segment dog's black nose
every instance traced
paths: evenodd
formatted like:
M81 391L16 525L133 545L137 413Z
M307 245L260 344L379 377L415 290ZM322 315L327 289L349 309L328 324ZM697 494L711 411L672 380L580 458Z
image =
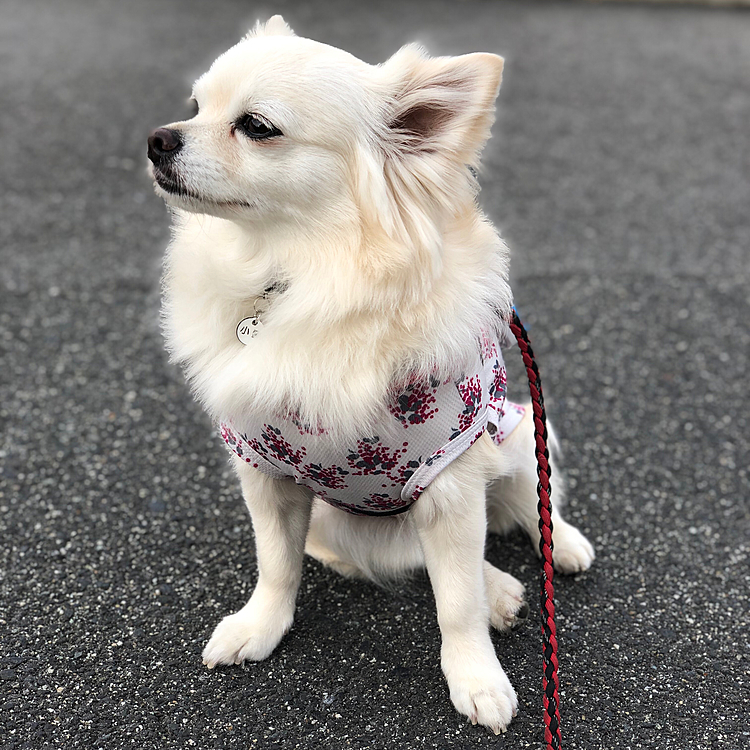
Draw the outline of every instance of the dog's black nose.
M158 128L152 132L148 139L148 158L155 164L175 155L180 149L183 143L178 131L166 128Z

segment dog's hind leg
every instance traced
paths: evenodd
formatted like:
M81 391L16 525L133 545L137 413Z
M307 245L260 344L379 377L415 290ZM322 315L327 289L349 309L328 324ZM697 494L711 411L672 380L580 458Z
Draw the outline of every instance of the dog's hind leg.
M323 504L319 499L313 507L313 514L306 542L305 553L312 557L341 575L348 578L359 578L364 579L368 578L365 572L350 560L344 559L342 550L335 552L331 547L333 546L328 538L331 531L330 527L321 516L326 516L325 511L316 515L316 507ZM339 520L333 517L334 523Z
M488 489L488 527L490 531L503 535L519 524L529 536L538 554L539 526L537 486L538 481L535 451L534 423L531 408L527 408L526 413L521 421L513 431L500 445L498 449L503 455L506 472ZM564 497L562 479L551 458L553 485L553 562L556 569L563 573L574 573L588 569L595 558L594 548L580 531L563 519L560 508ZM548 424L549 442L554 452L558 445L550 424Z
M407 514L383 518L357 516L331 506L317 498L314 503L305 552L346 577L365 578L380 582L387 579L401 576L424 566L424 559L417 535Z
M529 612L529 607L525 600L525 590L523 584L511 575L497 568L485 560L484 565L484 578L486 594L489 607L490 621L493 627L499 631L515 630L527 619Z
M384 518L362 518L342 511L315 499L305 552L345 577L374 580L379 583L408 574L425 566L424 554L414 523L408 516ZM491 625L501 631L514 629L523 623L528 614L528 606L524 599L524 586L516 579L485 561L483 566L485 588Z
M301 577L303 552L312 502L312 492L290 480L274 479L235 457L235 466L240 477L244 498L251 515L255 536L258 567L258 581L250 599L244 607L234 614L227 616L219 623L203 652L203 661L210 668L216 665L241 663L246 660L257 661L268 657L292 625L296 596Z

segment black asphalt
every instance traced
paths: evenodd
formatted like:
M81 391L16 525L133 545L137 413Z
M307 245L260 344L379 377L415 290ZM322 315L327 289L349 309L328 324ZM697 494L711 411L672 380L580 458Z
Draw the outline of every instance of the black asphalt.
M571 489L569 516L598 546L596 566L577 578L556 578L565 748L744 748L750 745L750 516L748 494L748 371L750 303L750 13L738 10L632 4L488 2L280 2L263 6L231 1L5 0L0 8L0 378L2 421L0 632L0 747L9 749L230 748L539 748L542 741L540 639L537 623L494 642L520 697L520 714L502 738L464 722L452 708L439 666L439 635L429 583L422 577L391 592L340 578L311 561L306 562L295 627L266 663L207 671L199 653L216 622L247 599L256 575L251 530L224 448L165 356L158 327L158 273L169 220L145 173L145 139L150 129L178 117L194 76L259 18L281 10L300 33L347 49L374 63L415 37L440 54L484 49L506 55L506 70L494 140L486 151L482 201L512 246L514 290L540 360L550 414L562 437ZM522 579L535 598L538 565L525 539L489 539L488 558ZM519 358L511 354L514 396L524 395Z

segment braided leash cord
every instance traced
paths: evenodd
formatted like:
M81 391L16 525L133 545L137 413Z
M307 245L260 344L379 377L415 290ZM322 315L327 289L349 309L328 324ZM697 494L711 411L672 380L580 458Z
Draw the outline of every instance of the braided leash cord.
M541 624L543 643L543 697L545 732L545 747L549 750L561 750L558 665L554 599L552 552L551 490L550 481L551 470L547 445L546 415L543 398L541 380L527 333L514 308L510 328L517 340L527 372L534 416L537 466L539 481L537 488L538 497L540 540L539 544L542 557L541 588Z

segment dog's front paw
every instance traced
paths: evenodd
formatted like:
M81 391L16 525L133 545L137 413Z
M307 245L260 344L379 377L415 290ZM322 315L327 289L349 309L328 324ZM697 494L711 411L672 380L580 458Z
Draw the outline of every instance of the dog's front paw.
M524 597L524 587L522 583L509 574L502 571L485 561L484 567L485 587L490 613L490 621L493 627L500 631L505 631L519 628L528 617L529 609Z
M451 699L455 707L459 712L468 717L472 724L480 724L489 728L496 734L504 733L517 711L518 701L514 690L490 646L488 654L467 653L463 650L448 650L443 648L442 666L449 686Z
M565 574L570 574L585 571L590 567L595 557L595 552L593 546L579 530L562 519L555 519L553 533L553 564L556 570Z
M254 605L252 600L241 610L224 618L216 627L202 654L203 663L210 668L219 665L240 664L245 661L259 661L268 657L291 627L293 614L265 611Z

